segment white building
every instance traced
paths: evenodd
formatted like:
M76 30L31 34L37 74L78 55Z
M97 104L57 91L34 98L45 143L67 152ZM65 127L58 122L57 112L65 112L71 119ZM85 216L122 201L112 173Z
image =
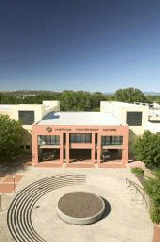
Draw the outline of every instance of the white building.
M46 115L52 111L60 111L60 101L43 101L43 103L41 104L1 104L0 107L0 114L4 115L8 115L11 119L19 120L22 122L22 126L23 128L28 130L31 134L32 128L32 124L39 121L40 120ZM26 148L26 146L29 150L31 147L31 139L29 143L28 141L27 144L24 144L24 148Z
M148 130L153 133L160 133L160 109L155 111L154 107L150 108L149 105L139 104L134 104L121 102L111 101L101 101L100 104L100 112L109 112L113 114L116 117L124 124L128 124L129 128L129 152L132 157L133 147L133 145L135 142L137 136L143 134L145 130Z

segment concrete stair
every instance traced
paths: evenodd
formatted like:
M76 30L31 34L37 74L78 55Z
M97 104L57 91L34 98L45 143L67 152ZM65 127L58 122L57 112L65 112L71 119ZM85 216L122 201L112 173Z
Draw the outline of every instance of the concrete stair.
M128 198L128 203L129 207L138 209L142 209L147 208L147 205L145 199L147 199L147 197L145 193L144 194L143 186L141 189L139 185L134 182L134 186L133 184L126 184L126 195Z

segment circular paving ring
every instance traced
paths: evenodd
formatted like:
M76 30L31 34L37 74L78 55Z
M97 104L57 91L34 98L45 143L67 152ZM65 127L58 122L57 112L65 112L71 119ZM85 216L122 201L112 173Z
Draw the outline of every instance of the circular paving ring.
M16 196L13 200L8 210L7 217L7 223L9 230L16 242L46 242L46 240L41 237L35 230L32 224L32 209L33 209L36 202L43 196L48 193L63 187L68 186L75 185L79 185L85 183L86 175L80 174L60 174L62 175L57 175L50 177L46 177L36 181L31 184L16 194Z

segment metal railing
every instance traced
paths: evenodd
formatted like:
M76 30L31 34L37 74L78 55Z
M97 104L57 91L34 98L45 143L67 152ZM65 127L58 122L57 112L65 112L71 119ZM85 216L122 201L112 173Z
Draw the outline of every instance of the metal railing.
M135 187L133 188L137 188L136 189L142 196L145 202L147 210L149 207L149 198L145 192L144 188L138 185L138 184L127 178L126 179L126 183L128 186L128 183L130 187L131 185Z

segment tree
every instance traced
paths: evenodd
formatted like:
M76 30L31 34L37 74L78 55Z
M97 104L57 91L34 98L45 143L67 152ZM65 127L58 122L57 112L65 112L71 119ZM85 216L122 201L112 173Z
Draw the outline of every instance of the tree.
M127 102L129 103L140 102L144 103L149 102L147 98L144 96L143 92L138 89L132 88L127 88L125 89L120 89L115 92L114 97L116 101Z
M108 96L104 95L103 94L99 92L96 92L92 94L91 97L91 103L92 111L100 111L100 101L109 101L109 100Z
M146 166L147 167L152 168L156 167L160 167L160 135L158 134L152 134L151 132L147 131L143 134L144 135L138 137L134 146L134 151L136 159L144 162Z
M90 111L91 109L91 94L89 92L77 91L78 92L70 91L64 91L61 96L61 110L66 111Z
M26 133L27 131L23 129L20 122L15 120L11 120L8 116L9 115L0 115L0 156L2 159L10 156L14 156L20 153L20 146L24 139L26 139Z

